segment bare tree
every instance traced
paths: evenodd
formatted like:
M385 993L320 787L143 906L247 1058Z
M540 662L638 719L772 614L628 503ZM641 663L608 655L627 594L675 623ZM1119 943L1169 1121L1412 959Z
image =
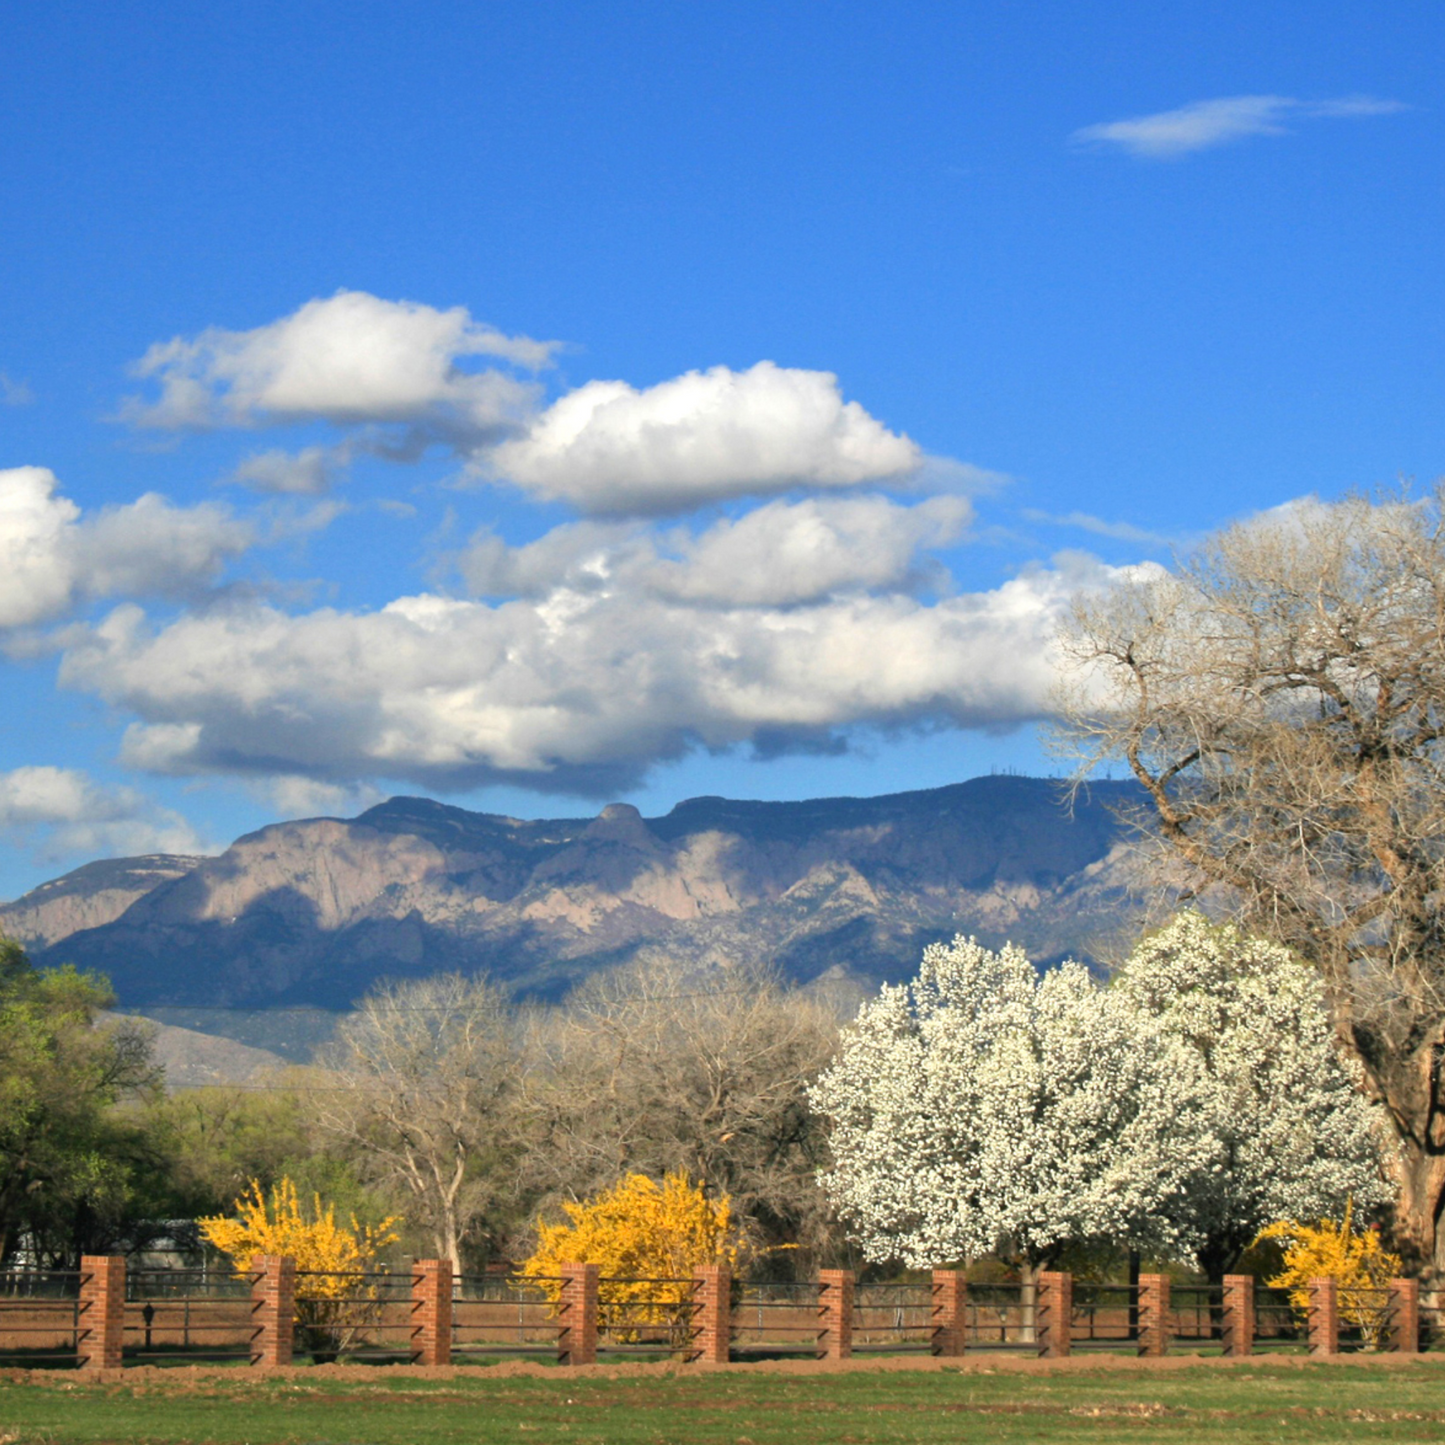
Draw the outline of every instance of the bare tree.
M1445 530L1439 492L1421 501L1402 496L1304 504L1225 530L1173 573L1147 577L1079 600L1062 645L1081 671L1062 705L1061 741L1081 759L1080 780L1105 759L1124 759L1145 793L1150 829L1184 869L1186 885L1227 896L1250 926L1291 945L1322 970L1338 1038L1362 1063L1370 1090L1385 1106L1401 1145L1397 1231L1427 1276L1445 1276L1445 1077L1445 577Z
M655 1175L677 1168L731 1196L736 1211L753 1221L766 1244L795 1243L814 1248L827 1236L827 1207L815 1177L825 1149L821 1124L808 1107L805 1088L831 1057L837 1041L838 1014L825 998L788 989L768 973L750 969L699 971L670 960L655 960L615 971L584 983L555 1014L537 1019L536 1047L546 1064L531 1076L532 1125L537 1142L526 1164L541 1196L580 1198L632 1171Z
M515 1140L511 1107L520 1075L519 1025L505 994L482 979L449 974L414 982L385 984L370 993L343 1027L325 1062L331 1074L318 1094L318 1120L324 1130L344 1141L365 1170L410 1200L406 1220L430 1234L435 1251L461 1270L463 1243L475 1239L487 1213L507 1192Z

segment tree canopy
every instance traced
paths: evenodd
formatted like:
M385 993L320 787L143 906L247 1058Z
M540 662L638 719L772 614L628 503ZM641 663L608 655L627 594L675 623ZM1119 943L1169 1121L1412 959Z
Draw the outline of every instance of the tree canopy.
M969 938L927 948L916 980L884 988L844 1033L837 1058L812 1089L813 1104L831 1121L834 1163L823 1179L826 1191L868 1258L926 1267L995 1253L1030 1270L1047 1264L1070 1244L1102 1242L1169 1252L1180 1244L1182 1227L1158 1207L1207 1161L1188 1093L1166 1087L1166 1079L1190 1077L1177 1069L1177 1045L1145 1024L1124 995L1099 988L1083 966L1071 962L1040 975L1018 947L992 952Z
M1158 1207L1173 1221L1181 1245L1217 1283L1266 1225L1283 1218L1309 1220L1377 1207L1392 1197L1381 1172L1382 1117L1365 1099L1339 1053L1326 1011L1320 977L1285 948L1189 910L1139 941L1111 986L1144 1023L1173 1041L1173 1068L1188 1070L1162 1080L1167 1089L1190 1099L1192 1120L1205 1146L1196 1152L1197 1165Z
M1401 1148L1398 1229L1401 1241L1428 1275L1445 1274L1445 1086L1445 567L1445 525L1439 493L1304 503L1228 528L1171 573L1156 570L1079 601L1061 644L1078 669L1062 704L1061 743L1080 758L1080 778L1108 758L1125 760L1148 800L1147 826L1184 869L1176 884L1219 892L1248 926L1288 944L1321 970L1339 1038L1359 1059L1371 1092L1384 1104Z
M38 1262L50 1265L74 1264L81 1253L107 1248L139 1211L159 1172L135 1120L113 1108L119 1101L152 1088L158 1080L145 1034L130 1021L101 1022L100 1014L113 1002L106 980L68 968L36 971L16 946L0 940L0 1263L12 1257L23 1241Z

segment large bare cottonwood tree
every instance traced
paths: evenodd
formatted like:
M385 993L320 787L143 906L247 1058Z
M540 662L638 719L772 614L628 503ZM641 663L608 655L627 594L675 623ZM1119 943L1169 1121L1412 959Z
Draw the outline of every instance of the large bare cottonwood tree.
M1189 884L1230 897L1248 924L1292 946L1321 969L1340 1041L1362 1063L1370 1090L1384 1105L1400 1142L1398 1232L1427 1277L1445 1278L1445 879L1445 530L1440 491L1419 500L1402 495L1299 504L1227 529L1171 573L1157 572L1079 600L1061 641L1079 670L1062 705L1061 740L1081 758L1080 778L1106 759L1124 759L1146 795L1149 828L1185 870Z

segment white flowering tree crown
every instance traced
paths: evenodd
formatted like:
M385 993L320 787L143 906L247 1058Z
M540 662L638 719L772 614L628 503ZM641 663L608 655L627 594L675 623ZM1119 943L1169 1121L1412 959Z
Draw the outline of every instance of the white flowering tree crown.
M1175 1227L1158 1206L1210 1163L1186 1090L1167 1088L1178 1046L1147 1023L1124 995L1099 987L1083 966L1070 962L1040 974L1017 946L994 951L963 937L927 948L916 981L886 988L862 1009L812 1093L813 1105L830 1119L834 1163L822 1180L835 1208L870 1259L923 1267L999 1254L1030 1270L1046 1264L1070 1243L1106 1241L1164 1252L1179 1245Z
M926 1267L996 1254L1032 1271L1072 1244L1106 1244L1194 1262L1219 1279L1265 1224L1277 1218L1315 1218L1339 1213L1350 1198L1367 1207L1388 1197L1379 1162L1375 1115L1333 1044L1317 975L1277 946L1187 912L1141 942L1107 988L1076 962L1040 972L1016 946L993 952L969 938L927 948L918 977L866 1003L810 1095L830 1123L834 1163L821 1179L837 1213L870 1259Z
M1279 945L1189 910L1142 939L1116 974L1110 992L1119 995L1144 1028L1160 1028L1175 1045L1197 1121L1213 1146L1199 1155L1210 1163L1190 1173L1161 1205L1185 1250L1214 1279L1220 1278L1267 1223L1284 1218L1307 1220L1340 1216L1351 1198L1358 1209L1382 1203L1392 1195L1381 1170L1381 1119L1358 1087L1357 1073L1335 1045L1319 974Z

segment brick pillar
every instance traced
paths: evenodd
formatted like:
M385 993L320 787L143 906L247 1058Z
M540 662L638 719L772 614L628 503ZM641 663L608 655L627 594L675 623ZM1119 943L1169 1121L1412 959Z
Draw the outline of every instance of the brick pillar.
M451 1361L453 1286L452 1264L449 1258L415 1260L411 1277L411 1363L428 1367L449 1365Z
M252 1261L252 1271L260 1272L252 1287L252 1332L250 1364L262 1368L290 1366L293 1362L295 1301L295 1259L288 1256L259 1256Z
M1414 1353L1419 1352L1419 1285L1416 1280L1396 1278L1389 1281L1385 1349L1391 1352Z
M1309 1353L1314 1356L1328 1357L1338 1354L1338 1283L1334 1278L1314 1277L1308 1282L1308 1339Z
M558 1308L558 1354L560 1363L571 1365L591 1364L596 1362L598 1341L598 1300L600 1267L594 1264L566 1264L561 1267L562 1283Z
M854 1289L854 1276L850 1270L821 1270L819 1274L820 1297L819 1306L820 1329L818 1339L821 1354L824 1359L839 1360L849 1358L852 1352Z
M932 1276L931 1298L932 1302L931 1319L932 1326L931 1353L937 1356L960 1356L966 1351L966 1327L967 1283L966 1276L962 1271L934 1270Z
M727 1363L730 1358L731 1334L731 1270L726 1264L695 1269L693 1277L696 1332L690 1358L697 1362L714 1364Z
M1036 1332L1037 1352L1042 1357L1067 1357L1071 1348L1072 1276L1065 1272L1043 1271L1038 1275L1036 1297Z
M77 1339L78 1366L83 1369L118 1369L122 1364L126 1269L125 1258L120 1256L82 1256Z
M1223 1307L1221 1337L1224 1356L1241 1357L1252 1354L1256 1329L1255 1306L1255 1281L1251 1275L1226 1275L1223 1282Z
M1167 1276L1158 1274L1140 1274L1139 1279L1138 1308L1138 1355L1143 1356L1163 1356L1168 1352L1171 1335L1170 1326L1170 1281Z

